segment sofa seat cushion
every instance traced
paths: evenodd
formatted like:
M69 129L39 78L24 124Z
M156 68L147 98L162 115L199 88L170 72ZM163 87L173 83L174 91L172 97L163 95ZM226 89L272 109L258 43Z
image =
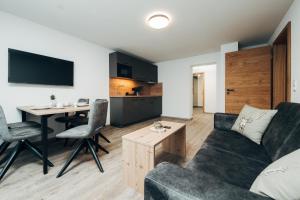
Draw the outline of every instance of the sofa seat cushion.
M245 189L249 189L256 178L259 174L268 164L256 161L239 155L224 151L209 145L204 145L202 149L200 149L194 158L188 163L187 168L191 170L195 173L206 173L217 177L221 180L233 185L241 187Z
M234 154L241 156L260 162L267 164L268 164L272 161L271 160L267 153L262 145L259 145L249 139L238 133L234 131L225 131L216 129L211 132L211 133L208 137L205 142L205 144L212 146L215 148Z

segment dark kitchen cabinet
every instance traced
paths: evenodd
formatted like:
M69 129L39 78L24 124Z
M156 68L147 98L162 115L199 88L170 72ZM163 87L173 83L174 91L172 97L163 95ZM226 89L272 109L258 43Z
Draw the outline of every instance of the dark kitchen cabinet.
M137 81L146 82L156 83L157 81L157 66L154 65L148 62L128 55L118 52L114 52L109 55L110 77L113 78L129 78Z
M114 126L121 127L138 122L160 116L162 112L162 97L111 97L110 100L110 108L111 116L110 114L111 121L111 125Z
M110 77L112 77L127 78L132 79L133 68L132 63L132 59L126 55L121 53L113 53L109 55L109 69Z

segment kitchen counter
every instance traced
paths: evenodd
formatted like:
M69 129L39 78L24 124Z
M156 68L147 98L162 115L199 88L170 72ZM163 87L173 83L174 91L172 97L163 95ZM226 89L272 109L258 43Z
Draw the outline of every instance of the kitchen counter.
M110 98L139 98L154 97L162 97L159 95L154 96L156 95L141 95L139 96L110 96Z

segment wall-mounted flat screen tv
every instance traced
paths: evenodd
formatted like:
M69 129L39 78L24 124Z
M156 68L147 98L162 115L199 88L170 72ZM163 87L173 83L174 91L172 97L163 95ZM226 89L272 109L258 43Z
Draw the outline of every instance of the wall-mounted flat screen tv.
M74 86L74 63L70 61L55 58L36 54L22 51L13 49L8 49L8 82L11 83L41 84L46 85L53 85Z

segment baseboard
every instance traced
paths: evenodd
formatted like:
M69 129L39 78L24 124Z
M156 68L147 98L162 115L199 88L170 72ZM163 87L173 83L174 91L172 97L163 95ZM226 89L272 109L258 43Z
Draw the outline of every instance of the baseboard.
M205 114L214 114L216 113L210 112L202 112Z
M176 120L182 120L189 121L193 119L192 117L190 118L182 118L178 117L166 116L161 116L161 118L165 118L176 119L174 120L178 119Z

